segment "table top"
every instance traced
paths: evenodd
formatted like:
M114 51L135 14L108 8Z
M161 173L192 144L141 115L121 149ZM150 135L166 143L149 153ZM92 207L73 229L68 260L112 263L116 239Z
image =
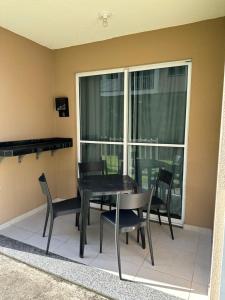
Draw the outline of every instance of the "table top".
M87 190L91 191L93 195L111 195L119 193L129 193L133 191L136 186L135 182L132 178L127 175L122 175L115 174L111 175L99 175L87 176L83 178L79 178L78 181L78 187L81 193L81 191L83 191Z

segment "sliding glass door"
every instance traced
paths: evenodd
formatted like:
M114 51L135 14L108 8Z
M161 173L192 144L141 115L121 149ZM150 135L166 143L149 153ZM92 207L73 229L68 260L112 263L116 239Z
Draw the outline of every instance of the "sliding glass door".
M182 213L182 197L183 175L184 150L187 92L187 76L188 66L178 66L176 67L170 67L140 71L134 71L129 73L129 128L128 155L128 172L138 183L144 189L148 189L155 183L159 168L164 168L173 172L174 176L171 205L171 214L173 218L181 219Z
M184 200L186 160L187 150L188 98L190 87L190 62L178 62L150 66L130 68L125 70L114 70L105 72L77 74L77 99L78 153L78 161L93 161L101 159L105 160L109 173L130 174L143 189L149 189L155 182L159 168L164 168L173 172L174 178L172 193L171 212L174 222L182 223L184 214Z

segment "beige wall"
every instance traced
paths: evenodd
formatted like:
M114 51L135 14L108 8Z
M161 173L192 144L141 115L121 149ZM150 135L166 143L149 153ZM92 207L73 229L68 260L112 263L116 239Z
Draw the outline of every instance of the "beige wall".
M53 56L52 51L6 30L0 28L0 141L22 139L50 137L54 135L54 116L55 116L53 104ZM34 208L43 203L43 198L40 192L37 179L41 172L45 171L49 177L50 185L54 192L55 186L53 173L54 171L54 162L56 158L52 157L48 151L40 155L40 160L36 160L35 155L26 155L21 163L17 163L17 157L9 158L5 158L0 161L0 224L10 219Z
M76 191L76 128L75 105L75 73L85 71L106 69L186 59L191 58L193 63L190 117L189 142L187 181L186 208L185 223L208 227L212 227L213 219L218 149L219 130L225 45L225 17L214 20L127 36L100 42L53 51L47 49L19 36L0 28L0 100L1 104L0 115L0 141L8 140L57 136L74 137L74 148L59 150L52 158L49 152L43 153L38 161L34 155L27 155L21 164L17 164L17 158L5 158L0 163L0 224L31 209L40 205L43 201L37 181L38 176L42 170L47 173L54 196L73 196ZM59 118L54 110L53 96L68 96L70 103L70 118Z
M55 91L55 96L69 96L71 118L56 118L56 133L62 136L72 136L76 142L75 92L75 73L79 72L106 69L187 59L191 58L193 63L190 114L189 139L186 202L186 210L185 223L206 227L212 227L214 210L218 148L220 117L222 93L224 55L225 51L225 17L193 24L159 30L117 38L105 41L67 48L54 51L56 84ZM61 189L57 189L58 195L66 194L71 197L76 189L75 179L76 151L76 145L73 151L61 152L58 167L57 185Z

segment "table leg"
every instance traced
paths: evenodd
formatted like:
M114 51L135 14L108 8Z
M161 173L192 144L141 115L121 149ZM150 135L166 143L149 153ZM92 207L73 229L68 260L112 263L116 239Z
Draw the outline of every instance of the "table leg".
M142 243L142 248L144 249L146 248L145 235L144 227L142 227L138 230L140 230L141 239ZM138 212L139 217L143 218L143 210L141 209L139 209Z
M88 205L90 197L90 192L81 191L81 206L80 223L80 251L79 255L82 259L84 256L84 250L86 238L86 232L88 213Z

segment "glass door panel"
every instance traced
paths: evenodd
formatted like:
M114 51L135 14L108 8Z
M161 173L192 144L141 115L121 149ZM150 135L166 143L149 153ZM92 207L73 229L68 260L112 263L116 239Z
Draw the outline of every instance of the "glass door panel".
M129 77L128 143L128 172L138 183L144 189L148 189L155 183L159 168L163 168L173 172L174 176L171 204L171 213L174 218L181 219L182 215L183 179L184 152L185 142L185 134L186 114L188 65L178 66L130 72ZM164 191L162 197L166 195L165 187L160 191Z
M121 145L109 144L94 144L82 143L81 146L81 161L96 161L103 160L106 162L107 170L108 174L123 174L123 146Z
M106 163L108 174L123 173L123 139L124 117L124 73L114 73L110 74L106 74L81 77L79 81L80 111L80 161L93 161L104 160Z
M160 168L164 168L172 172L174 176L171 199L171 216L175 218L181 219L182 211L182 203L183 181L183 167L184 153L183 148L172 147L144 146L128 146L128 174L137 182L139 186L146 190L150 189L155 183L159 169ZM160 195L164 197L166 195Z
M187 91L187 66L180 66L178 67L173 67L142 71L138 71L130 73L130 92L129 115L129 141L133 142L173 144L184 144L185 128L186 103Z
M107 74L81 77L79 89L80 89L80 136L81 140L100 141L123 142L123 119L124 111L123 113L124 101L124 73L114 73L112 74Z

